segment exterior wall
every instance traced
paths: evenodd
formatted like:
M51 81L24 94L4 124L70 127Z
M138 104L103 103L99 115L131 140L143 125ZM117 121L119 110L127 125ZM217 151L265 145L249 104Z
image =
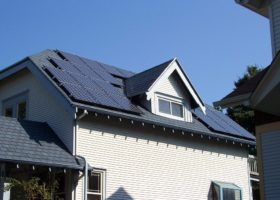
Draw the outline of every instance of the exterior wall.
M258 155L258 160L260 175L260 190L262 199L271 200L277 199L280 195L280 174L279 169L280 161L279 157L280 149L280 122L272 122L274 123L269 123L262 125L256 126L257 140L257 146L259 154Z
M174 74L174 73L160 85L155 92L165 94L170 95L174 97L180 98L185 100L186 107L185 112L186 117L186 121L191 122L192 120L192 114L190 111L190 96L189 96L187 91L184 87L182 82L178 81L180 79L177 74ZM157 106L156 104L155 107ZM155 104L155 101L154 102Z
M273 52L274 57L276 54L280 49L280 1L278 0L271 0L270 9L269 7L270 14L270 18L271 34L272 44Z
M2 114L2 101L8 98L16 95L23 92L28 91L28 99L27 103L28 113L28 119L34 121L47 122L50 126L64 143L71 152L73 147L73 120L71 115L65 111L55 98L48 92L46 88L42 86L40 82L27 70L25 70L1 82L0 83L0 110Z
M155 129L141 126L134 123L134 125L128 124L124 121L120 122L113 119L107 120L100 117L92 118L88 117L78 123L79 126L77 136L77 150L78 154L84 156L92 167L106 169L106 197L108 200L113 199L130 200L134 199L141 200L176 200L180 199L196 200L209 199L210 185L212 180L229 182L234 183L242 188L243 200L249 200L249 177L247 160L248 154L246 149L230 145L198 139L190 136L177 136L173 134ZM77 200L83 200L83 178L81 178L76 189Z

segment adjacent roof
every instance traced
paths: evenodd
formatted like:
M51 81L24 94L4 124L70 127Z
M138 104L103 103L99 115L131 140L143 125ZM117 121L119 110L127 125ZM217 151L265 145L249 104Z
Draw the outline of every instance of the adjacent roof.
M250 79L246 82L234 90L223 98L224 99L230 98L245 94L252 93L256 88L259 83L266 73L268 71L269 67L268 67L264 69L252 78Z
M68 152L66 148L49 126L45 123L36 122L30 121L25 120L20 122L17 119L0 116L0 161L12 162L46 166L67 168L76 169L81 169L84 167L79 164L78 160Z
M47 78L47 84L55 87L55 91L60 93L73 108L87 109L87 110L139 121L183 131L205 135L212 137L218 137L250 144L254 144L254 140L251 136L241 135L236 132L231 133L224 131L218 131L205 123L204 118L196 119L191 123L180 121L159 116L152 113L145 109L130 97L141 93L147 89L169 65L173 60L168 61L151 69L138 74L117 68L112 66L75 55L60 51L47 50L43 52L26 58L32 61L34 68L38 69L42 75L39 79ZM0 77L7 77L15 68L11 67L0 73ZM192 89L193 87L184 73L183 75ZM33 67L29 68L32 72ZM20 66L18 64L14 66ZM240 126L236 124L234 126Z
M267 6L269 2L268 0L235 0L237 3L257 13L267 18L269 18L269 15L268 6Z
M269 66L265 68L255 76L247 81L227 95L220 100L214 103L215 106L221 106L222 108L232 106L240 105L242 104L246 106L250 106L250 99L261 83L264 78L268 75L272 68L277 67L276 64L278 59L279 61L280 57L280 51L279 51L274 58Z

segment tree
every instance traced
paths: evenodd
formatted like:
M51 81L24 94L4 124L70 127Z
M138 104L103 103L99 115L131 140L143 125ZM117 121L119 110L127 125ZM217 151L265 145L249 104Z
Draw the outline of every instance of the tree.
M54 180L48 184L44 182L41 182L40 178L38 177L31 177L30 179L24 180L19 180L14 178L10 178L9 180L10 184L9 185L5 187L4 191L8 191L12 189L15 189L15 193L13 197L14 200L49 200L53 199L55 191L58 189L58 184L57 180ZM57 199L59 198L54 198Z
M254 115L254 114L253 110L249 108L242 105L238 105L240 106L231 107L227 109L227 115L235 121L240 125L250 132L254 134L255 134ZM234 82L235 88L235 89L239 87L259 73L261 70L262 72L262 68L256 65L248 65L246 71L243 76L244 77L239 77L239 79L238 80Z

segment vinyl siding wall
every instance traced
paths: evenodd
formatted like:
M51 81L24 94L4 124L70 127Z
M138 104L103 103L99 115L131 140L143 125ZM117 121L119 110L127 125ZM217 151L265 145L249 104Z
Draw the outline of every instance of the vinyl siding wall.
M272 45L274 49L274 56L280 49L280 1L278 0L271 0L270 13L270 19L272 35Z
M106 169L106 198L109 200L178 200L200 200L209 199L210 185L212 180L230 182L234 183L242 188L243 200L249 200L249 182L247 160L248 155L246 149L234 145L211 142L207 140L195 139L190 136L177 136L168 132L161 131L135 124L133 125L123 122L103 119L103 121L98 118L88 118L79 122L77 138L77 150L78 154L84 156L92 167ZM76 189L77 200L83 200L83 178L81 178Z
M261 138L262 160L263 165L264 185L264 192L266 200L274 200L279 198L280 196L280 170L279 172L280 161L279 157L280 153L280 147L279 143L280 139L280 131L275 131L273 132L265 133L261 134Z
M64 143L71 152L73 147L73 121L71 115L63 109L63 108L54 97L28 70L24 70L14 76L7 79L0 83L0 110L2 115L2 101L8 98L16 95L23 92L28 91L28 119L34 121L47 122L50 126Z
M183 83L180 81L179 81L180 79L176 73L174 73L160 85L155 92L156 92L169 95L175 97L180 98L185 100L186 105L185 113L186 117L186 121L191 122L192 120L192 114L190 111L190 95L189 97L188 92L184 87Z

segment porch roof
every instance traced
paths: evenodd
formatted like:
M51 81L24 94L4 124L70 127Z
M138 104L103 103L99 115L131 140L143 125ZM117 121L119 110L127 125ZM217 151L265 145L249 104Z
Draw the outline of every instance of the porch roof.
M75 169L79 170L83 169L83 164L79 163L79 159L77 159L68 151L64 145L49 126L45 123L24 120L19 122L17 119L13 118L4 117L0 116L0 162L12 162L20 164L21 163L46 166L53 167L57 167Z

